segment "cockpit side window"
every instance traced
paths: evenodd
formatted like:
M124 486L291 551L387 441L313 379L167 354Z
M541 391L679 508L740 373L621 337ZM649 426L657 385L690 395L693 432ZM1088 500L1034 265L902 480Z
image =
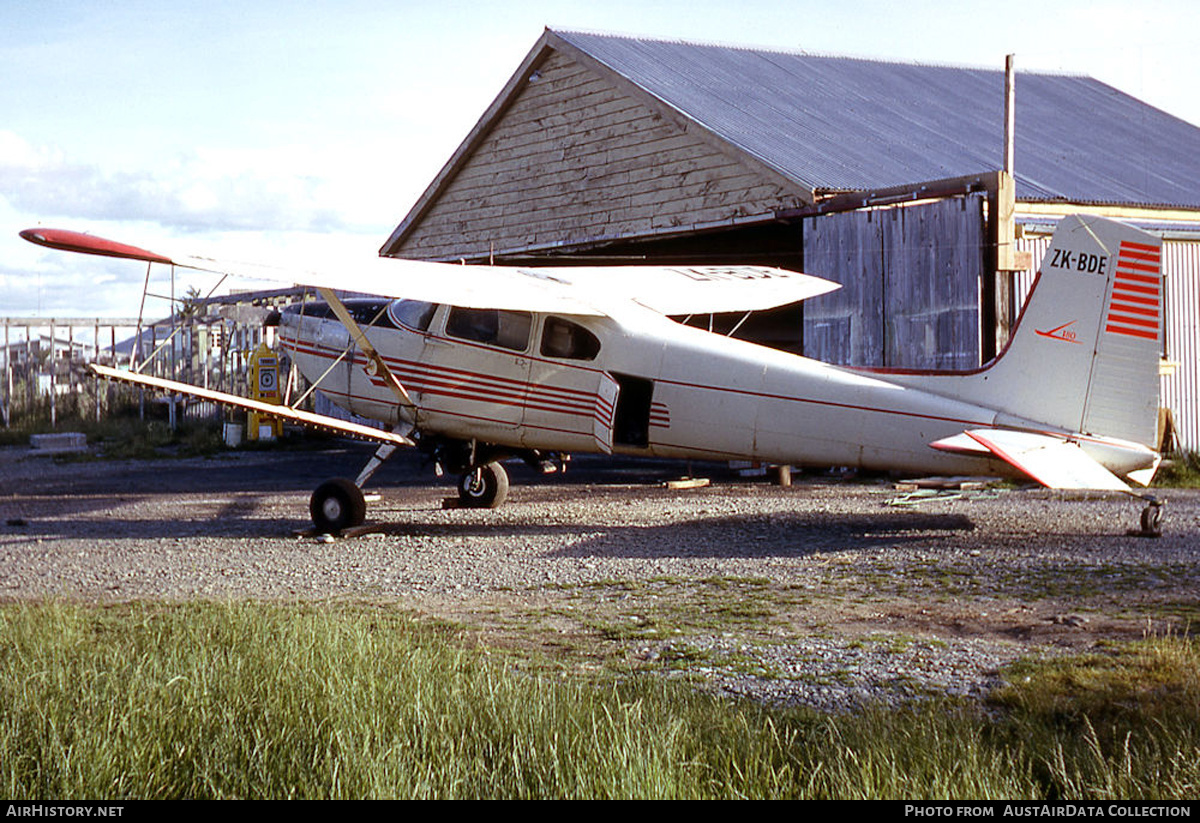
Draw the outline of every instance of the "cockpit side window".
M599 339L590 331L577 323L561 318L551 316L546 318L544 325L540 351L543 356L557 358L581 360L593 360L599 352L601 345Z
M372 326L386 327L390 326L386 312L389 306L386 302L375 300L345 300L344 304L351 315L358 324L364 328Z
M480 309L457 307L451 307L446 323L446 333L450 336L497 346L516 351L524 351L528 346L533 316L527 312L490 309Z
M341 300L342 304L357 324L364 328L371 327L394 328L394 321L390 316L390 302L374 298L348 298ZM305 318L340 321L333 307L325 301L314 300L288 306L283 313L301 316Z
M401 299L392 302L387 310L394 323L416 331L423 332L427 331L437 308L437 304L418 300Z

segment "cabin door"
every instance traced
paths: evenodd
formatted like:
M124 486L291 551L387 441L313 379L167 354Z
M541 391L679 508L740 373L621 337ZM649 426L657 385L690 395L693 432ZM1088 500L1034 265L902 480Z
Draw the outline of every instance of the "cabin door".
M551 315L545 317L530 365L530 378L524 404L522 443L529 448L550 451L612 452L618 384L609 374L595 365L601 344L597 336L579 322Z
M433 332L426 337L421 357L421 402L423 414L430 425L446 433L502 443L513 443L517 440L529 378L530 358L528 351L533 318L528 312L450 307L445 313L444 326L436 319Z

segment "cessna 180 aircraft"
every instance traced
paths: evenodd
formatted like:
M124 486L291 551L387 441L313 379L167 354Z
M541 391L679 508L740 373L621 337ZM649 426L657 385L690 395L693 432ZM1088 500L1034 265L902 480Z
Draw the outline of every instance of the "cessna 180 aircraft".
M459 496L465 506L498 506L509 486L501 460L514 457L551 469L572 452L597 452L708 460L747 459L783 465L844 466L927 474L1026 476L1050 488L1131 491L1126 480L1147 486L1161 461L1155 449L1162 300L1159 239L1127 225L1094 217L1069 216L1060 223L1011 341L1003 353L977 371L930 373L838 367L685 325L670 318L716 312L751 312L816 297L838 286L817 277L765 267L624 266L563 268L509 268L370 258L335 272L298 271L165 254L61 229L29 229L20 235L42 246L316 287L325 302L294 305L281 314L279 337L306 378L342 407L387 425L378 429L130 372L92 366L103 377L206 398L378 441L379 450L355 480L331 479L313 493L309 507L317 529L334 533L364 521L364 483L398 446L414 446L427 454L439 469L460 474ZM1161 504L1147 495L1142 530L1160 529ZM336 291L375 295L374 299L344 299Z

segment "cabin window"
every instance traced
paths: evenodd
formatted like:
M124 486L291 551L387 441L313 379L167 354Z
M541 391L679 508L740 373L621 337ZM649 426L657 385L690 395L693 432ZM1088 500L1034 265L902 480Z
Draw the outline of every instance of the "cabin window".
M557 317L547 317L544 325L540 351L543 356L558 358L582 360L593 360L600 351L600 341L592 332L577 323Z
M418 300L402 299L392 302L389 308L389 314L395 323L416 331L427 332L438 304Z
M357 324L363 327L380 327L389 328L394 327L394 321L389 317L389 302L376 299L353 298L341 300L342 304ZM286 307L285 313L304 317L341 321L331 304L324 301L308 301Z
M344 300L343 303L350 314L361 327L390 326L386 312L388 305L385 301L371 300Z
M451 307L446 324L446 333L450 336L497 346L517 351L524 351L528 345L532 323L532 316L529 312Z

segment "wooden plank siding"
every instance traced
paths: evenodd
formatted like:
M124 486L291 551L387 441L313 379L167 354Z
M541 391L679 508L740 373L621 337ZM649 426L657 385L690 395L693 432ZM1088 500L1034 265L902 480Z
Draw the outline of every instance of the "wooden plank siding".
M551 52L408 233L394 255L420 259L482 259L490 254L541 246L581 244L602 239L625 238L759 214L804 203L801 192L788 192L750 165L702 140L688 121L659 112L559 51Z
M906 207L835 214L804 220L804 270L842 284L843 289L804 304L804 349L806 356L842 365L941 370L969 369L980 365L979 299L984 265L985 234L982 196L972 195Z

